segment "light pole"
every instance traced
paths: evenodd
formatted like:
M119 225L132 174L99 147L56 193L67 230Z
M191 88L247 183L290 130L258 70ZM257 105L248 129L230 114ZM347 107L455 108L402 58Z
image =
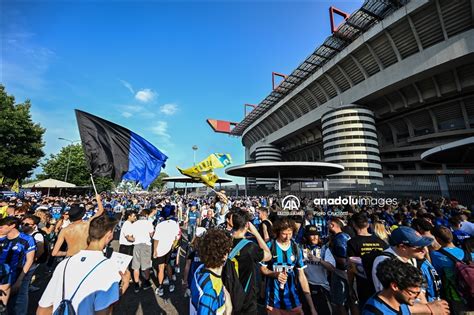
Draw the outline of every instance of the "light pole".
M193 161L194 161L193 164L195 167L196 161L196 151L198 150L198 146L197 145L193 145L192 147L193 153L193 158L194 156Z
M64 181L67 182L69 166L70 166L70 162L71 148L69 148L68 153L67 167L66 170ZM69 142L71 145L77 142L81 140L72 140L60 137L57 139Z

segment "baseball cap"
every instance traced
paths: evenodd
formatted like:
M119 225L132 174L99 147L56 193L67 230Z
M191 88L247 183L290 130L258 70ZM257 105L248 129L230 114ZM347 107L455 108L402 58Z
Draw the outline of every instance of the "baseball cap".
M390 240L391 245L397 245L402 244L413 247L424 247L429 245L435 240L429 237L423 236L411 227L404 226L400 226L391 233Z
M69 210L69 217L71 221L76 221L80 219L84 216L85 212L85 208L77 204L75 204L71 206Z
M197 227L196 230L195 235L196 237L200 237L206 232L206 228L202 227Z
M304 234L305 236L318 235L319 235L319 233L318 228L314 225L308 225L305 227Z

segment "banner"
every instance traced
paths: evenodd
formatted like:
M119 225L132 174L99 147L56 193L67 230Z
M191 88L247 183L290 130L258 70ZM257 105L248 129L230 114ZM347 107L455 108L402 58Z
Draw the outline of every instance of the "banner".
M21 192L20 191L20 188L18 178L13 185L11 189L13 191L17 193Z
M145 189L154 181L164 167L168 157L150 143L145 139L131 131L114 123L88 113L76 110L76 117L78 125L84 153L92 174L98 176L105 176L113 178L115 182L119 182L123 179L139 181Z
M213 188L219 177L212 171L217 168L222 168L227 166L231 164L232 162L231 156L228 154L213 153L205 159L194 166L186 169L182 169L177 167L181 174L193 178L198 179L208 186Z

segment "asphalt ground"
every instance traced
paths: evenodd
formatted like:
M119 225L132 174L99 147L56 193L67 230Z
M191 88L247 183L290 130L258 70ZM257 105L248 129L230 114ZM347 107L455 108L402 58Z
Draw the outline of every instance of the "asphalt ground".
M184 251L181 250L180 266L181 272L176 275L177 279L175 283L175 291L172 293L169 292L169 285L164 285L165 293L163 297L154 294L158 281L155 275L152 273L152 288L145 290L141 289L139 293L135 293L133 283L131 283L126 293L122 296L120 300L114 307L113 314L122 315L144 315L155 314L159 315L164 314L189 314L189 298L184 297L184 291L181 284L182 276L184 269L185 262ZM40 298L53 273L48 273L46 266L41 265L35 274L35 278L33 285L42 288L38 291L29 293L29 301L28 314L35 314ZM112 248L118 252L118 241L112 241Z

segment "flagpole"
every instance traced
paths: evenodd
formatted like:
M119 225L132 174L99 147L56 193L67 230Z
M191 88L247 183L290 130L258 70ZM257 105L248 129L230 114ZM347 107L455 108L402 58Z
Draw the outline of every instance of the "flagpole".
M91 181L96 195L98 195L98 194L95 184L92 174L90 174Z

